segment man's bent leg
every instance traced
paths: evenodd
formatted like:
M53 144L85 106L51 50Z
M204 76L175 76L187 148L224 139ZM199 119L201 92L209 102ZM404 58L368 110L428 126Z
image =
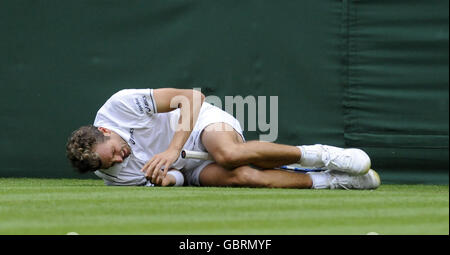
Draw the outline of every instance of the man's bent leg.
M227 124L223 123L215 123L205 128L202 133L201 140L206 149L213 157L217 163L228 168L235 168L239 166L251 164L261 168L269 169L295 163L300 163L305 166L325 167L328 169L342 171L354 175L364 175L369 171L371 164L369 156L363 151L359 149L344 149L336 147L318 144L310 146L292 146L259 141L253 141L244 143L237 132Z
M215 163L212 163L203 168L199 176L199 182L202 186L235 187L251 187L276 188L331 189L375 189L379 187L381 183L380 177L374 170L370 170L367 174L360 176L353 176L341 172L328 170L328 171L304 174L279 170L258 170L248 166L242 166L233 170L229 170Z
M290 172L282 170L258 170L248 166L241 166L232 170L227 169L215 163L212 163L205 167L200 174L199 178L201 186L236 187L246 187L289 188L302 188L307 189L312 187L312 181L310 176L306 174Z
M213 157L217 163L228 168L234 168L245 165L251 164L263 168L275 168L280 166L299 162L301 155L299 148L292 146L272 143L259 141L252 141L244 143L239 134L230 126L224 123L214 123L204 129L201 136L201 140L206 149Z

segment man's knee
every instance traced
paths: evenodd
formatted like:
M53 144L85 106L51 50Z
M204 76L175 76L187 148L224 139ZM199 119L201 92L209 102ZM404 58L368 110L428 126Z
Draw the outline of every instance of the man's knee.
M232 186L249 187L269 187L270 183L264 178L264 174L260 171L249 166L241 166L231 171L232 175L231 176L231 182Z
M216 162L220 165L227 168L232 168L240 166L242 162L242 153L240 150L240 145L238 144L234 144L236 145L225 146L214 152L212 155Z

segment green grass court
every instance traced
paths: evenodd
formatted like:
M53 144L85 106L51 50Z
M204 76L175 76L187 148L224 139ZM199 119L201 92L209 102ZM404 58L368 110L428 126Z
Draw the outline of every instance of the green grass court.
M152 234L160 235L165 234L236 235L240 234L265 235L341 234L362 235L372 232L382 234L449 234L449 185L382 185L378 190L370 191L270 189L182 187L183 188L105 187L102 180L0 178L0 234L40 234L63 235L69 232L76 232L80 234Z

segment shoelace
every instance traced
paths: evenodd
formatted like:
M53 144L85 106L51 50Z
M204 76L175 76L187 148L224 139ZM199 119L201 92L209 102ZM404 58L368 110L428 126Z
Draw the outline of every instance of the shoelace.
M330 183L334 187L338 186L346 190L350 190L351 189L345 186L347 185L345 185L338 180L338 177L334 176L333 177L333 178Z
M348 169L351 164L351 156L339 153L335 153L334 155L330 152L328 148L322 148L324 149L326 153L322 154L324 155L324 159L323 160L325 164L325 166L329 167L330 164L332 164L338 168L343 169Z
M340 187L347 190L354 189L365 189L369 187L373 188L373 184L368 182L371 182L371 177L367 175L363 176L352 176L344 175L346 174L340 175L337 171L334 173L329 173L331 177L330 186L335 187L333 188Z

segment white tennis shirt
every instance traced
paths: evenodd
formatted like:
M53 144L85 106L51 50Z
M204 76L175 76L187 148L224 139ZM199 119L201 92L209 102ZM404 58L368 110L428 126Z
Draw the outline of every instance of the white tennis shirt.
M166 113L159 113L154 100L153 89L126 89L116 93L110 98L106 102L98 111L94 122L94 126L107 128L115 132L128 143L132 152L123 162L108 169L102 169L95 171L95 174L104 180L106 185L145 185L152 186L140 170L148 160L150 160L153 156L166 150L169 146L174 134L179 119L180 113L179 109ZM183 161L181 158L171 167L178 169L183 168Z

